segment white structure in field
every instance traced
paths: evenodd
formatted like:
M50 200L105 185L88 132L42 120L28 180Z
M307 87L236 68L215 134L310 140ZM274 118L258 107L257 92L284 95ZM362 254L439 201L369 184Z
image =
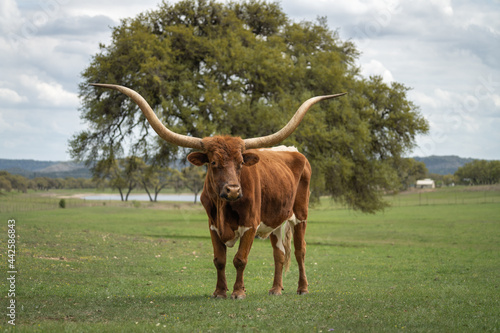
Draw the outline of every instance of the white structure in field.
M422 180L417 180L416 184L416 188L421 189L431 188L431 189L435 188L435 184L434 180L430 179L424 179Z

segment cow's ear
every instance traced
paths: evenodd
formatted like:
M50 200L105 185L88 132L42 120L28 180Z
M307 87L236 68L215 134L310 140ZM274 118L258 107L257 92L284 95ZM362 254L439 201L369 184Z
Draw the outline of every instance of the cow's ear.
M208 158L206 154L205 153L197 152L192 152L194 153L190 153L187 158L189 161L191 163L196 166L201 166L207 163L208 163Z
M243 154L244 164L246 166L251 166L259 162L259 156L253 153L245 153Z

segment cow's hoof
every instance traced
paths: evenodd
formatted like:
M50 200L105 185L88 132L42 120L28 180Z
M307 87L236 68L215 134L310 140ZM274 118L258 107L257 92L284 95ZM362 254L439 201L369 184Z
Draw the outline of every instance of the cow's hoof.
M231 299L238 300L242 300L246 298L246 296L244 292L233 292L231 296Z
M227 294L225 293L214 292L212 296L212 298L219 299L225 299L227 298Z
M276 288L273 288L269 290L269 295L277 296L282 295L282 288L280 287Z
M297 289L297 294L300 295L305 295L309 293L307 289L299 289L298 291Z

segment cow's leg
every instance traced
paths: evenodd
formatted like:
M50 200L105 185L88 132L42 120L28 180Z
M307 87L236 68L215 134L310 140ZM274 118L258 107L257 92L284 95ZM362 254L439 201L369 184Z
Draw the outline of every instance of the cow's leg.
M248 260L248 256L255 236L256 230L255 228L250 228L241 236L238 250L233 260L233 263L236 269L236 279L231 297L233 299L243 299L246 297L244 285L243 274Z
M217 270L217 281L216 288L213 294L214 298L227 298L227 285L225 273L226 259L226 245L221 241L219 236L216 231L210 229L211 236L214 252L214 258L213 262Z
M293 235L295 251L295 256L298 264L299 272L299 280L298 285L297 294L302 295L308 293L308 284L305 271L305 265L306 243L305 241L306 221L301 221L294 226L294 235Z
M308 205L309 198L308 185L307 186L307 190L301 179L294 207L295 217L295 221L293 221L294 226L293 241L294 239L295 256L298 264L299 272L299 278L297 294L302 295L308 293L308 284L305 271L305 260L306 248L305 235L307 223Z
M281 227L273 232L270 236L271 243L273 248L273 252L275 267L274 279L272 288L268 291L270 295L282 295L283 286L282 279L283 267L285 260L285 250L283 245L281 231Z
M299 271L299 279L297 293L301 295L308 293L308 284L305 271L305 263L304 265L306 250L305 234L307 222L309 198L309 187L311 176L311 168L308 162L306 162L299 184L297 191L293 209L295 216L295 221L293 221L294 227L294 233L293 237L295 250L295 256L298 263Z

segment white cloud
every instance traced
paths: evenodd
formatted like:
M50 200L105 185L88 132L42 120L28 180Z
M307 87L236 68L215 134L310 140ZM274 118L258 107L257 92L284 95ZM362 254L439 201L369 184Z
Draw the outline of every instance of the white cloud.
M415 103L421 107L425 106L434 108L438 107L438 103L439 103L436 98L428 94L418 91L416 92L414 91L410 93L411 100Z
M18 8L17 4L15 0L2 0L0 3L0 31L6 32L14 26L18 26L21 21L21 14Z
M453 14L453 10L451 2L451 0L431 0L431 2L434 6L438 8L439 11L447 16L452 16Z
M111 18L116 22L123 18L134 17L140 13L158 8L158 5L161 4L161 0L145 0L141 1L131 0L123 0L119 2L107 0L91 0L87 1L70 1L66 7L71 16L78 16L83 15L94 16L105 15ZM174 2L178 2L176 1L169 1L169 3Z
M491 96L494 103L497 108L500 108L500 95L495 94Z
M372 59L367 63L365 63L361 64L362 73L365 77L377 75L382 77L384 82L388 84L395 81L393 76L391 72L379 61L374 59Z
M12 104L16 104L27 101L27 97L19 95L16 91L6 88L0 88L0 103Z
M36 92L36 96L37 100L45 105L52 106L77 107L79 102L77 94L69 92L63 89L62 85L54 82L49 83L41 81L37 76L21 75L21 81L24 86L28 89L32 89Z

